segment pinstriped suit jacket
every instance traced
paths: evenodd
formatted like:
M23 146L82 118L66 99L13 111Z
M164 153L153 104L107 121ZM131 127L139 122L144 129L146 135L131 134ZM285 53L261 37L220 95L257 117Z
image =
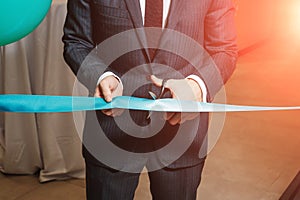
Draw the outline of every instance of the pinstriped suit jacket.
M64 50L64 55L65 59L75 74L81 73L79 79L93 93L98 79L103 72L107 70L112 71L121 77L132 68L149 62L149 55L146 49L140 49L121 56L108 66L104 62L101 58L96 58L91 62L85 66L81 66L84 60L96 45L119 33L136 28L142 28L143 26L141 11L138 0L68 0L68 12L64 28L64 32L63 41L65 45ZM174 30L184 34L195 41L200 45L204 47L216 65L218 70L213 69L211 64L206 65L194 66L182 57L163 50L158 50L154 58L153 62L170 66L185 77L191 74L195 74L201 77L204 81L207 87L210 98L214 96L231 75L235 67L237 56L236 36L234 24L234 8L231 0L172 0L165 30ZM140 77L146 78L147 75L154 74L161 78L180 78L175 75L167 71L156 69L152 66L147 66L143 68ZM149 89L156 90L151 86L147 86L135 93L134 96L146 97ZM132 91L126 91L126 87L134 83L135 79L128 79L124 82L124 95L132 95ZM203 125L199 130L198 139L203 137L207 129L207 125ZM101 115L102 123L113 124L112 121ZM132 36L137 38L136 41L141 41L142 35L138 33ZM163 32L161 42L168 41L169 37L165 37ZM187 165L185 160L175 166ZM202 123L206 124L208 120L201 120ZM199 141L193 145L202 145ZM108 129L111 130L114 126L110 125ZM192 164L198 161L191 161Z

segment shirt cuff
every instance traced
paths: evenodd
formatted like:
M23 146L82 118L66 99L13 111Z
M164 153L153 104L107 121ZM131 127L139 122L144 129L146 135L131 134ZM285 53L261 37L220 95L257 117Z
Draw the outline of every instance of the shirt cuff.
M206 104L207 100L207 88L204 82L199 76L195 75L192 75L194 74L188 76L185 78L192 79L197 82L200 87L202 91L202 96L203 102L205 102Z
M121 79L116 75L112 72L110 71L106 71L108 72L103 73L99 78L97 82L97 87L101 81L105 78L109 76L113 76L118 79L118 80L123 87L123 85Z

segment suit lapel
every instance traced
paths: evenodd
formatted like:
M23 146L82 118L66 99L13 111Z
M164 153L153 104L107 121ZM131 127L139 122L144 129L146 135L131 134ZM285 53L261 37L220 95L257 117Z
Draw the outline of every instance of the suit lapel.
M176 26L179 20L182 15L184 8L186 2L183 0L172 0L171 3L169 13L168 20L165 28L170 29L174 29Z
M168 21L165 28L169 28L171 29L175 27L178 22L179 19L183 10L184 10L185 1L181 0L172 0L171 3L169 13ZM141 10L139 2L139 0L124 0L125 2L135 28L142 28L143 26L143 24Z
M124 0L127 6L127 8L133 23L135 28L139 28L143 27L143 24L141 10L139 2L139 0Z
M141 44L145 51L144 52L148 58L149 59L150 58L148 50L146 49L147 45L146 35L143 29L139 29L139 28L143 28L143 24L141 10L139 0L124 0L133 23L134 27L138 29L138 31L136 31L137 36ZM165 29L175 29L176 26L181 16L184 9L185 3L185 1L181 0L172 0L171 2L168 19ZM164 33L162 36L163 37Z
M185 3L184 5L184 0L172 0L171 3L169 10L169 14L166 25L161 37L159 45L159 49L165 49L168 44L168 43L170 40L170 35L172 35L173 34L169 31L171 30L175 30L177 23L178 25L179 20L182 15L184 9ZM161 52L162 51L158 51L154 58L154 60L155 62L155 59L159 59L160 56L164 54L160 54Z
M141 10L139 0L124 0L125 2L129 13L134 26L137 30L135 31L142 48L146 58L148 59L150 58L149 53L146 47L147 47L147 41L145 32L143 28L143 22Z

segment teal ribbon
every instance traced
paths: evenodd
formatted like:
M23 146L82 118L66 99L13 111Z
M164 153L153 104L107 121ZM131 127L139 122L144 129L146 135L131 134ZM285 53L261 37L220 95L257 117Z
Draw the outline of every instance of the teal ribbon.
M173 99L164 99L154 100L142 98L123 96L115 97L112 102L108 103L102 98L73 96L60 96L38 95L7 94L6 94L0 96L0 112L36 113L66 112L86 111L93 110L101 110L117 108L125 109L140 110L174 112L227 112L250 111L284 110L293 110L300 109L300 106L284 107L247 106L235 105L198 102L190 101L185 101Z

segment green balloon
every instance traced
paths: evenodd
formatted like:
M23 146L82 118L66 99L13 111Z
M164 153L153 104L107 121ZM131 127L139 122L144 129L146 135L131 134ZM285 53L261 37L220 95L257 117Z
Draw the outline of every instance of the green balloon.
M34 30L41 22L44 18L48 11L51 5L51 0L0 0L0 46L2 46L16 41L24 37Z

